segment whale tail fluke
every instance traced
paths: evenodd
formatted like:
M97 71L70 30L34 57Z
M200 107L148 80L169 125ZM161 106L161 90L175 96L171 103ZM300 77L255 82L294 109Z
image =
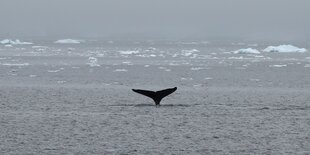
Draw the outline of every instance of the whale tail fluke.
M132 91L133 91L140 94L144 95L153 99L156 105L160 105L161 100L165 97L171 94L177 90L177 87L173 87L175 88L171 88L158 91L143 90L139 89L132 89Z

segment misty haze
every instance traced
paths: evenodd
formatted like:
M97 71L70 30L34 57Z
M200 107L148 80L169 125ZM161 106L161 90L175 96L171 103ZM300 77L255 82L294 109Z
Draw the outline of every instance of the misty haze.
M200 0L74 0L1 0L0 8L0 154L235 154L310 154L310 78L310 0Z

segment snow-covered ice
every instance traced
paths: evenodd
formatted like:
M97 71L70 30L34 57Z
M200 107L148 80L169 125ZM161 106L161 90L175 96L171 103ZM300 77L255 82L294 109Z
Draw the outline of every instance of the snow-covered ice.
M81 40L69 39L61 39L56 41L53 43L64 44L79 44L85 41Z
M94 57L89 57L88 59L88 63L87 64L91 67L99 67L100 65L98 63L98 59Z
M205 80L212 80L214 78L210 77L206 77Z
M127 72L129 70L125 69L115 69L114 72Z
M279 68L288 66L285 64L281 65L270 65L270 67L278 67Z
M137 54L141 52L137 50L131 50L133 51L127 50L129 51L119 51L120 54L125 55Z
M1 64L0 62L1 65L6 66L28 66L31 64L27 63L5 63Z
M205 68L199 67L192 67L191 70L196 71L203 70Z
M299 52L305 52L308 50L304 48L300 48L292 45L280 45L278 46L270 46L264 49L263 52L275 52L284 53Z
M196 49L193 49L189 50L183 50L181 51L181 55L186 56L186 57L189 56L193 55L195 53L200 52L200 51Z
M171 70L171 69L164 67L160 66L162 67L158 67L158 69L167 71L168 72L172 71Z
M5 44L5 47L13 47L12 44Z
M0 42L1 44L8 45L30 45L34 43L28 42L23 42L18 39L14 40L10 39L5 39L1 41Z
M248 46L257 47L259 45L257 44L248 44Z
M234 51L232 51L232 53L237 54L260 54L260 52L256 49L251 48L247 48L245 49L241 49Z
M32 46L33 49L47 49L49 47L45 46Z
M239 60L246 59L242 56L238 57L228 57L228 59L234 59Z
M308 67L306 68L310 67L310 64L305 64L304 68L305 67Z

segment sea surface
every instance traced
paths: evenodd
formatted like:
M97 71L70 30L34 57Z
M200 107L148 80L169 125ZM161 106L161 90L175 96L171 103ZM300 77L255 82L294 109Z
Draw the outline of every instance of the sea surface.
M288 43L266 43L222 41L156 41L152 40L134 41L85 40L77 44L59 44L52 40L33 40L33 44L21 45L0 45L0 154L239 154L310 154L310 52L261 52L269 46L285 45ZM134 88L153 90L159 90L178 86L177 92L163 99L161 107L155 107L152 100L130 91ZM246 53L236 54L237 49L256 49L261 53ZM296 47L310 49L307 45L295 43Z

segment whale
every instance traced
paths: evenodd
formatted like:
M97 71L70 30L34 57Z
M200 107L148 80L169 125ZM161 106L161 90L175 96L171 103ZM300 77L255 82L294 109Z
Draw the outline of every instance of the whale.
M156 91L145 90L139 89L133 89L131 90L135 92L136 93L141 94L150 98L154 101L156 106L159 106L162 99L167 96L171 94L177 90L177 87L173 87L175 88L170 88L162 90Z

